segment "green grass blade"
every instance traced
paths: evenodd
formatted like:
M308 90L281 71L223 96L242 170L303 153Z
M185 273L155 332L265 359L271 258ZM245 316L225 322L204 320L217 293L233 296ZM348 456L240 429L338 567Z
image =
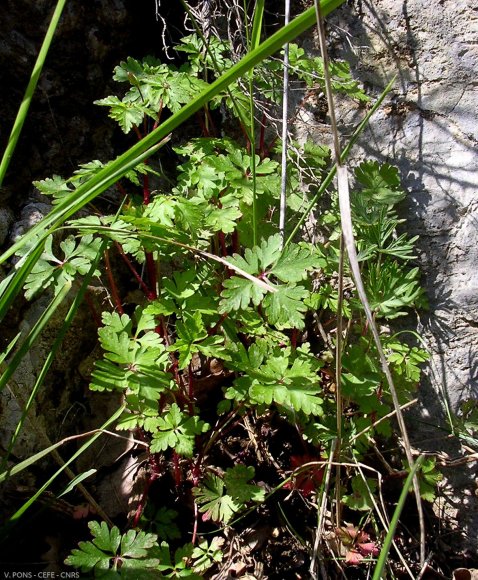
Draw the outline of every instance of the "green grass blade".
M73 479L67 486L57 497L60 498L65 495L69 493L78 485L86 479L98 471L92 468L87 471L80 474Z
M80 448L62 467L58 469L32 497L11 516L10 523L15 523L25 512L65 469L69 465L73 462L102 435L102 431L106 429L120 417L124 410L125 406L123 405L106 421L97 433L96 433L83 444Z
M15 346L21 336L21 332L20 331L8 345L4 351L0 354L0 366L8 356Z
M390 549L399 520L400 516L405 504L405 502L413 482L413 479L422 462L423 462L424 456L420 456L415 462L405 482L392 518L387 535L386 535L374 572L372 580L381 580L384 576L386 563Z
M255 49L259 46L263 20L265 0L257 0L254 11L253 24L251 36L251 49Z
M0 392L1 392L18 367L25 354L29 351L38 338L45 327L48 323L52 316L66 297L71 288L71 282L67 282L53 299L47 308L42 314L28 334L20 347L0 377Z
M255 105L252 68L249 77L249 137L251 153L251 162L252 184L253 197L252 204L252 234L253 246L257 245L257 196L256 185L257 181L256 174L256 162L255 153L256 149L255 130ZM251 35L249 32L249 28L246 22L246 34L249 50L255 50L260 43L260 36L262 27L262 23L264 11L264 0L257 0L255 8ZM244 13L247 14L247 6L244 0Z
M23 410L22 415L10 440L6 454L2 462L1 468L3 468L8 460L10 454L21 431L27 415L35 399L37 394L43 383L57 353L62 344L66 334L70 327L83 300L89 283L108 244L106 239L100 247L95 259L92 263L89 271L85 276L72 304L69 309L64 321L47 356L42 368L36 380L30 395Z
M33 96L56 29L64 7L67 0L58 0L42 45L35 64L21 104L18 111L9 139L0 164L0 188L2 184L24 124L30 105Z
M61 441L46 448L23 461L8 469L0 473L0 483L3 483L6 479L19 473L26 469L53 451L63 444L65 442Z
M41 255L43 251L43 246L46 236L40 241L39 241L31 253L27 256L19 269L10 273L0 286L0 319L1 321L13 302L16 296L22 289L26 279Z
M394 76L385 88L380 96L355 130L341 154L341 162L343 163L347 158L352 148L368 124L373 115L381 105L388 94L391 90L396 80L396 76ZM285 247L292 241L299 230L302 226L319 199L324 192L333 180L336 174L336 166L334 165L324 179L315 195L302 215L284 244Z

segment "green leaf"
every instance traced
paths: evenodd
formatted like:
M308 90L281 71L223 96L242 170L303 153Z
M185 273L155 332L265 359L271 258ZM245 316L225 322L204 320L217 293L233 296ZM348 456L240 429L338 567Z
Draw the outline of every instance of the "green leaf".
M200 311L196 311L193 315L189 314L185 311L183 315L183 321L178 320L176 327L178 338L167 350L179 353L179 368L184 369L190 362L194 353L200 352L207 357L216 357L224 360L228 360L228 355L224 345L224 339L219 335L208 336L208 333L205 328Z
M109 117L117 121L122 130L126 134L130 132L132 128L140 125L148 111L147 107L141 103L125 102L114 96L110 96L93 102L96 104L102 106L106 106L110 108Z
M44 251L26 279L25 286L25 296L29 301L39 291L53 286L55 294L68 282L73 281L77 276L86 274L97 255L102 240L91 235L85 235L76 242L74 236L69 236L59 244L63 255L61 259L55 255L52 248L53 236L47 238ZM99 276L99 270L94 274Z
M148 502L142 520L144 520L146 525L150 525L160 538L166 540L172 540L179 539L181 535L179 528L175 521L179 513L173 509L169 509L163 506L156 510L150 508L151 504L152 503Z
M216 536L211 541L210 545L206 539L199 542L199 545L195 547L192 553L192 558L194 559L193 568L195 572L202 573L206 571L213 566L213 565L222 561L224 555L221 549L225 541L224 538Z
M250 501L263 502L265 497L265 490L259 486L248 483L255 475L255 471L254 467L239 464L230 469L227 469L223 479L226 486L227 492L238 504L245 504Z
M251 302L256 306L260 304L265 293L265 290L246 278L233 276L223 282L224 289L221 293L221 301L219 307L219 313L226 313L235 310L243 310L247 308Z
M204 514L203 519L205 521L211 519L216 522L222 522L226 524L231 521L234 515L241 507L239 503L235 501L231 496L226 494L224 482L220 477L214 474L208 474L201 486L193 488L193 494L199 507L199 511Z
M277 287L277 292L268 294L264 300L265 312L270 323L280 329L292 328L303 329L305 325L304 321L306 312L308 308L304 301L308 297L309 293L303 286L288 285Z
M361 511L370 511L374 509L374 505L372 500L371 493L373 494L377 488L377 484L376 480L369 478L366 479L366 483L360 475L359 475L352 478L351 482L352 490L352 495L343 496L344 503L351 509Z
M319 380L317 372L322 364L309 352L305 346L296 350L294 357L291 356L290 349L273 348L272 354L265 341L252 345L247 352L239 346L237 352L231 351L232 362L227 365L245 374L235 380L233 386L226 391L226 397L241 400L248 398L254 404L263 404L270 405L274 403L307 415L311 414L322 415L322 399L319 395L320 391Z
M56 200L61 200L65 198L71 194L74 190L68 184L68 180L63 179L60 175L53 175L52 178L47 178L43 180L38 181L34 181L33 184L42 194L52 196Z
M142 531L138 532L134 530L128 530L128 532L121 537L121 553L122 557L126 557L138 559L146 557L150 548L157 545L157 537L153 534L148 534Z
M153 434L153 439L149 450L153 453L165 451L169 448L173 449L180 455L188 457L192 457L194 448L194 442L195 436L205 432L209 429L209 425L195 416L191 417L183 413L177 404L173 403L168 412L161 417L158 417L158 431Z
M272 274L284 283L296 283L306 278L309 271L315 268L319 268L321 264L318 256L313 254L313 248L309 247L304 244L289 244L283 251L272 267L268 270L268 274Z
M376 267L371 267L364 280L370 304L371 309L377 312L378 315L388 319L393 319L407 314L407 309L411 308L418 303L424 292L420 285L420 277L419 268L414 268L409 271L397 262L387 261Z
M355 176L357 180L363 187L361 194L365 196L372 204L394 205L403 200L405 196L404 192L401 188L400 180L397 168L385 163L380 164L376 161L363 161L355 171Z
M115 526L110 530L105 522L90 521L88 525L93 536L92 542L79 542L79 549L74 549L65 561L65 564L78 568L83 572L95 571L95 576L107 576L109 570L116 571L118 562L121 562L121 570L130 568L147 570L156 568L160 561L156 558L147 558L150 550L157 546L157 535L129 530L125 535L121 536L119 529Z
M265 491L257 485L248 483L254 476L255 472L253 467L247 467L243 465L237 465L232 468L227 469L223 479L214 474L208 474L201 486L193 489L193 493L199 506L199 512L204 513L203 520L211 520L228 524L234 515L245 507L249 501L263 502L265 497Z
M436 457L426 457L422 463L422 467L418 475L420 491L420 494L423 499L430 502L434 501L436 497L437 484L443 479L443 474L436 469Z

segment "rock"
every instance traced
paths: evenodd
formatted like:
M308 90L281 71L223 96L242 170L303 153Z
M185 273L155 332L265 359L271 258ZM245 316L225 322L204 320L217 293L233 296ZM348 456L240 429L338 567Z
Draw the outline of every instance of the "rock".
M0 208L0 246L2 246L8 236L9 230L14 218L13 212L8 208Z

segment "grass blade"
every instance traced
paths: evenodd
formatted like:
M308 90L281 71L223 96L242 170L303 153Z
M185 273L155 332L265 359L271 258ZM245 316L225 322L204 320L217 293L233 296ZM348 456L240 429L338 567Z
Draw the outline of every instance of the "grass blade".
M58 469L32 497L11 516L10 523L15 523L25 512L64 470L69 465L77 459L87 448L91 446L102 433L102 431L106 429L119 418L124 410L125 406L123 405L105 422L98 432L93 435L88 441L83 444L80 448L62 467ZM54 447L58 447L57 443Z
M53 299L28 334L20 347L0 377L0 392L1 392L18 367L25 354L29 351L38 338L40 334L48 323L54 313L66 297L71 289L71 282L67 282Z
M56 29L64 7L67 0L58 0L58 1L48 27L44 40L35 64L21 104L20 106L0 164L0 188L2 184L24 124L30 105L33 96Z
M67 332L71 325L82 302L88 286L106 247L109 241L105 240L99 249L95 259L92 263L89 272L86 274L62 325L48 354L41 370L36 380L27 402L23 405L24 407L22 414L10 441L9 445L2 463L2 468L4 467L15 444L17 438L22 429L26 417L35 399L37 393L43 383L57 353L62 344Z
M385 88L380 96L357 127L344 148L341 155L341 164L346 160L352 148L368 124L371 118L381 105L386 97L393 87L397 76L394 76ZM332 182L336 174L336 166L334 165L324 179L316 193L284 244L286 246L292 241L299 230L302 226L319 199L326 189Z
M413 481L422 462L423 462L424 456L420 456L415 462L405 482L392 518L387 535L386 535L374 572L372 580L381 580L384 576L385 568L388 556L393 540L395 532L409 492L413 484Z
M260 43L260 38L262 27L264 11L265 0L257 0L254 11L253 24L251 36L251 49L254 49L258 47Z

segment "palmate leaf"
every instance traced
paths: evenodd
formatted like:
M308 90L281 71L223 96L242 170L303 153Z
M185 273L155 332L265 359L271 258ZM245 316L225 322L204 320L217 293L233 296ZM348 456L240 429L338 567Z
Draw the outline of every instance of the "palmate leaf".
M410 270L406 269L396 262L386 261L379 267L371 267L364 277L364 281L369 298L371 309L376 311L378 316L390 319L405 315L410 308L417 304L424 292L420 285L420 275L418 267Z
M210 36L207 40L207 46L197 34L192 34L181 39L179 44L175 50L187 53L188 62L192 72L196 74L201 72L206 68L217 73L216 66L221 71L225 70L232 65L232 61L226 56L230 51L229 45L214 36Z
M309 293L303 286L288 285L277 287L277 292L268 294L264 300L264 306L268 321L279 329L294 328L303 329L305 325L304 320L306 312L308 308L304 301L308 297Z
M53 236L49 235L45 243L45 249L41 256L26 279L25 286L25 297L29 300L39 291L52 286L56 294L67 282L74 280L77 276L86 274L97 255L102 240L89 235L84 236L77 242L73 236L69 236L60 243L62 258L55 256L52 248ZM95 275L99 275L99 271L95 271Z
M109 569L113 571L118 570L118 564L123 568L132 568L148 570L156 568L159 564L159 558L147 558L149 551L158 545L156 535L132 530L121 536L119 529L115 526L110 530L105 522L90 521L88 525L93 536L93 541L79 542L79 549L74 549L65 561L67 565L78 568L83 572L89 572L94 571L97 577L106 576Z
M143 120L144 116L149 113L148 108L140 102L125 102L114 96L110 96L93 102L95 104L109 107L109 112L108 116L118 122L119 126L125 134L129 133L134 126L139 126Z
M203 482L199 487L193 488L193 494L199 507L199 512L204 513L203 520L211 520L228 524L234 515L245 507L247 503L251 501L262 502L265 497L265 490L258 486L248 483L255 475L255 469L251 466L237 465L232 468L227 469L223 478L213 474L208 474Z
M159 558L160 563L157 569L161 573L159 578L170 578L174 579L181 578L187 578L191 580L201 580L202 576L199 576L191 567L191 560L193 553L194 547L192 543L188 543L176 549L173 556L168 544L162 541L160 548L153 553Z
M384 341L384 345L386 352L387 358L393 369L397 375L401 376L406 380L413 383L419 383L421 372L420 365L429 359L429 355L425 350L414 346L410 346L396 339L392 338Z
M225 493L225 485L223 479L214 474L208 474L200 487L193 488L193 494L199 507L199 511L204 514L203 520L206 521L211 519L216 522L222 522L226 524L230 521L234 515L242 506L230 496Z
M187 71L178 70L173 66L162 63L153 57L147 57L141 62L133 58L129 57L126 62L122 62L115 68L114 81L130 83L131 87L124 97L123 102L144 105L148 110L151 117L155 118L162 107L167 108L173 112L177 112L182 106L191 100L208 86L206 82Z
M251 302L256 306L260 304L265 293L264 289L258 286L249 280L244 278L240 278L236 276L232 276L223 283L224 289L221 293L221 301L219 307L219 313L226 313L235 310L243 310L247 308Z
M376 161L364 161L355 169L355 176L357 180L363 187L361 194L367 198L370 202L376 205L394 205L404 199L405 193L401 188L399 174L397 168L385 163L380 164Z
M361 337L357 344L353 344L348 346L343 355L342 361L344 369L343 378L343 392L344 396L361 405L362 411L366 413L367 399L369 397L377 399L376 395L377 391L381 385L382 377L380 369L380 365L377 359L376 352L365 337Z
M205 227L213 232L220 231L226 233L231 233L236 229L238 220L242 217L242 213L239 208L239 199L231 194L229 194L220 198L220 207L209 206L205 218Z
M177 190L184 195L191 196L198 196L208 200L217 198L225 206L223 199L227 200L233 198L239 203L251 206L254 194L258 196L265 194L275 197L279 187L279 175L277 162L267 158L262 160L257 155L255 161L255 191L252 176L252 160L250 154L241 146L228 138L221 142L217 139L196 139L190 145L175 149L177 153L190 156L188 160L179 167L178 185ZM228 202L230 208L232 203Z
M247 483L256 476L254 467L237 464L233 468L227 469L224 475L224 481L228 495L232 496L235 501L240 504L245 504L250 501L263 502L265 497L265 490L258 485Z
M199 544L193 549L192 557L194 560L193 568L195 572L202 573L206 571L216 563L220 563L223 559L224 555L221 549L225 542L224 538L217 536L212 539L210 545L206 539L199 542Z
M147 415L157 408L156 402L164 391L170 388L172 377L167 370L169 363L169 355L158 334L151 329L155 327L154 315L138 307L135 313L136 327L134 331L133 320L126 314L103 312L103 326L98 332L101 345L105 352L104 359L96 362L92 376L91 389L100 391L120 389L126 391L126 400L128 404L128 412L138 415L138 419L131 417L128 422L144 421L143 413ZM128 419L122 422L122 428L127 428Z
M374 506L371 495L374 493L377 487L377 481L370 478L366 478L366 483L361 476L356 476L351 479L352 495L345 495L343 498L344 503L352 510L363 511L368 511L373 510Z
M313 249L305 245L289 244L282 252L280 235L276 234L261 242L261 246L256 246L252 249L246 248L243 257L237 254L228 259L232 264L255 276L268 279L275 278L283 282L290 283L286 286L276 286L276 292L268 294L264 300L264 306L269 322L281 329L288 328L304 328L304 315L307 309L303 301L308 296L308 292L302 285L296 286L295 282L302 280L308 272L319 265L320 257L313 253ZM234 276L223 282L224 289L221 294L220 311L225 312L247 308L251 302L255 307L261 303L266 292L251 281Z
M55 174L50 178L33 182L33 185L44 195L52 196L54 199L53 204L72 194L74 190L69 184L67 179L64 179L60 176Z
M285 379L285 384L265 384L255 380L249 390L249 394L251 401L257 404L263 404L270 405L274 403L297 412L302 412L306 415L321 415L323 411L322 407L323 399L318 394L319 390L316 386L305 384L301 379L289 380Z
M307 278L307 273L312 270L322 265L323 259L318 254L314 253L314 248L305 244L289 244L280 255L273 265L267 272L273 275L283 282L288 283L296 283Z
M175 402L173 403L167 413L158 419L158 431L154 433L150 448L151 453L157 453L172 448L180 455L188 457L192 457L193 453L195 436L205 432L209 429L209 425L195 416L189 416L183 413Z
M207 357L216 357L224 360L228 360L228 355L224 345L224 339L219 335L209 336L202 320L202 315L200 311L195 311L193 316L186 311L183 314L183 320L178 320L176 327L178 337L176 341L170 346L168 350L179 353L179 368L184 369L190 362L194 353L199 352L203 354Z
M233 386L226 390L226 398L242 400L246 398L254 404L263 404L270 405L274 403L284 407L307 414L322 415L322 402L318 371L322 364L308 350L307 345L297 348L293 356L289 348L270 348L265 340L252 345L247 352L242 346L230 351L232 360L227 366L245 374L235 380Z

